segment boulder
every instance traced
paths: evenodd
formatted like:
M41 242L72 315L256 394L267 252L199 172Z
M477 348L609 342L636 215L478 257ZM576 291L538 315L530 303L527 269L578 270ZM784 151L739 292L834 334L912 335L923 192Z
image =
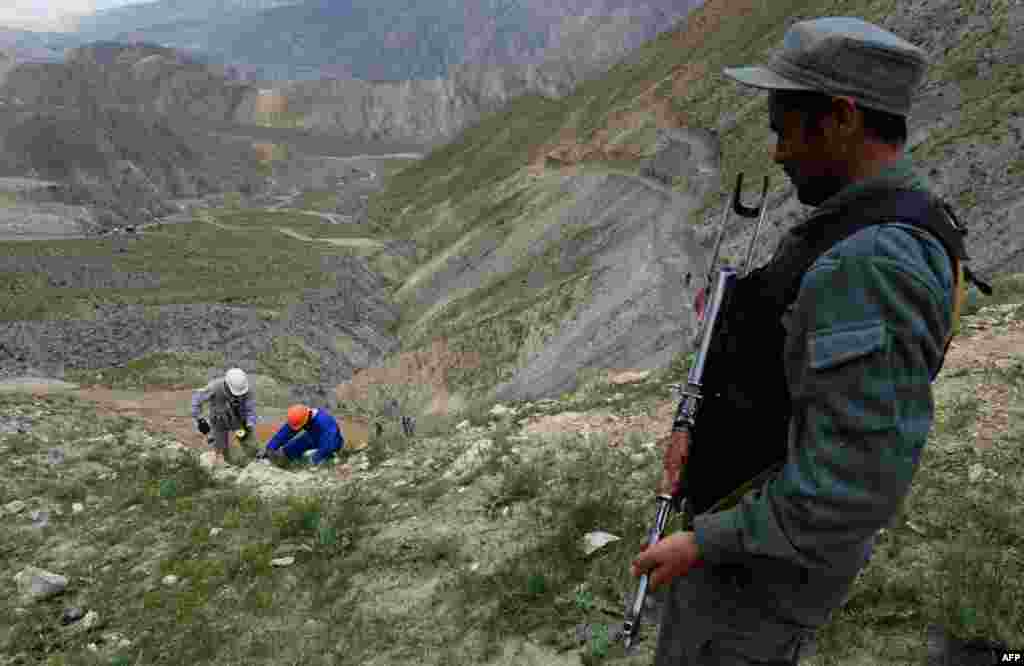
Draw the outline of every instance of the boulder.
M682 132L671 130L659 130L655 154L650 160L643 171L643 175L656 180L666 185L671 185L675 178L685 176L692 170L691 161L692 148Z
M50 598L63 592L68 584L68 578L33 566L28 566L13 577L24 601L35 601Z

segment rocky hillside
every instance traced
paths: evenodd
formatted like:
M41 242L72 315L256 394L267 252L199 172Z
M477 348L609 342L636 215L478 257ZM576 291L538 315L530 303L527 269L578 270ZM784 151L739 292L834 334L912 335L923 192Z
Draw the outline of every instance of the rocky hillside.
M671 26L695 4L691 1L647 0L641 2L565 0L556 3L527 0L412 4L398 0L327 2L316 0L250 2L194 0L187 2L152 2L100 12L80 23L78 37L91 40L143 41L203 54L242 73L245 78L284 80L293 79L349 78L395 81L443 77L454 64L538 64L550 49L556 49L574 41L577 61L600 55L618 55Z
M171 200L202 196L218 191L255 191L264 189L265 177L251 143L233 141L172 124L160 116L110 108L74 106L52 111L0 113L0 175L25 176L47 181L20 199L27 205L31 202L89 207L89 221L79 232L93 232L143 224L180 210Z
M533 93L556 99L569 93L581 81L601 73L627 51L622 41L589 52L568 40L546 61L533 64L485 65L452 65L447 76L416 80L370 82L356 79L279 82L265 89L233 79L223 66L205 64L182 52L152 45L129 45L107 42L69 50L63 63L22 63L9 70L6 81L0 76L0 104L7 108L95 104L204 122L307 131L355 140L435 145L448 141L459 131L520 95Z
M562 100L522 97L401 174L371 205L380 226L410 237L424 248L423 260L394 294L404 313L399 335L408 354L440 342L453 352L476 351L483 359L479 366L451 369L445 391L510 399L549 396L569 389L589 372L611 367L657 368L684 351L692 316L690 306L720 214L738 172L746 173L747 201L753 201L763 176L771 176L769 224L755 253L754 263L767 261L780 235L805 213L783 173L769 159L772 139L767 126L766 95L739 88L720 75L722 67L759 61L777 47L788 24L819 11L806 2L765 3L717 0L694 11L685 25L648 43L604 76L582 84ZM950 200L971 230L968 242L975 270L989 278L1024 270L1021 140L1024 86L1017 35L1022 22L1021 9L998 2L980 2L971 7L944 0L908 4L891 0L869 4L848 0L833 7L829 13L858 15L888 27L925 47L934 64L911 122L910 154L938 192ZM733 218L723 251L734 264L744 255L753 226Z

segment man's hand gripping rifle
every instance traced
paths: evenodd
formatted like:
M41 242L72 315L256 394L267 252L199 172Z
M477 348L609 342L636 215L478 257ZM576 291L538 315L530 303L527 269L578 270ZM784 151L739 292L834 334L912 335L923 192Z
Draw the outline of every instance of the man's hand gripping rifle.
M730 203L725 207L703 290L698 296L696 307L699 327L696 339L699 343L694 361L689 371L686 387L673 385L681 397L672 428L673 432L690 433L701 397L701 384L707 355L715 329L737 279L749 270L754 248L764 222L766 211L765 202L770 179L765 177L760 203L756 208L745 207L741 202L743 173L737 175L736 186ZM738 270L725 265L716 270L719 254L730 209L744 217L759 219L744 262ZM685 502L682 489L677 482L669 493L656 495L657 510L654 525L649 529L647 544L651 546L661 540L671 511L682 512ZM636 642L649 583L648 574L640 576L638 589L632 608L627 610L623 631L626 650Z

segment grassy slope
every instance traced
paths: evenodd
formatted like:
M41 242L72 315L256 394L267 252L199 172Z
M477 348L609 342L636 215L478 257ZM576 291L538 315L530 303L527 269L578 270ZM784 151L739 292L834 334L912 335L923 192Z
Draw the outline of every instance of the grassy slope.
M7 296L0 318L10 320L45 318L83 312L93 303L156 305L213 302L277 309L288 304L302 289L319 287L323 280L319 257L337 253L331 246L301 242L276 231L280 226L316 237L340 236L339 227L302 214L227 212L213 216L221 227L199 221L169 225L140 234L136 240L125 241L129 251L117 253L109 240L59 240L42 243L3 242L3 252L8 256L63 257L93 257L110 261L114 270L124 273L144 273L157 277L160 283L155 287L95 290L69 288L49 284L45 273L0 273L0 284Z
M580 86L573 95L559 101L523 96L396 176L389 188L371 198L371 216L376 225L396 235L411 235L425 248L415 276L421 280L446 253L471 240L468 236L507 237L509 222L520 225L557 213L558 200L526 211L522 202L537 201L557 176L531 182L522 169L564 133L584 143L602 129L610 132L607 143L628 142L645 155L653 148L656 119L642 95L653 89L656 97L666 99L695 126L714 128L727 113L736 118L732 127L722 132L723 183L732 183L741 170L751 184L769 175L776 191L785 185L784 173L770 161L771 136L767 128L766 95L751 94L720 75L721 68L758 61L781 41L788 16L853 15L876 21L893 12L896 0L836 0L824 3L792 0L711 2L691 16L692 31L666 33L642 47L628 63L617 66L606 75ZM462 375L460 389L477 392L508 376L529 341L522 331L534 330L542 341L573 308L557 306L564 289L539 291L522 288L521 272L551 269L552 256L521 264L521 271L479 285L475 293L449 294L447 308L427 312L408 302L399 333L406 347L418 347L441 335L455 347L485 352L486 366ZM930 70L931 79L960 82L965 103L960 123L935 132L913 154L925 166L943 159L943 147L970 140L992 143L1005 136L1007 109L1023 105L1024 74L1019 67L994 67L991 80L979 81L974 61L979 51L1008 41L1007 2L994 2L992 9L994 30L964 39ZM720 205L722 193L711 193L689 222L700 225ZM590 164L593 169L638 171L642 160L625 160ZM707 73L689 79L682 94L672 92L674 76L692 66ZM643 119L638 127L618 131L614 118L630 112ZM587 275L587 266L579 266L569 277L577 283Z
M635 588L625 569L646 526L660 454L649 443L658 433L634 431L613 449L604 436L521 437L516 423L504 419L490 432L456 433L449 422L424 423L415 440L392 436L367 448L371 477L307 499L261 501L248 492L213 480L189 458L161 448L166 441L147 434L128 419L98 416L89 405L65 397L0 396L3 418L28 422L26 434L0 434L0 506L19 499L30 506L0 521L0 564L12 574L29 563L64 574L72 581L65 596L32 604L17 600L13 584L0 587L0 611L12 621L0 629L0 653L47 666L154 664L524 664L649 664L653 627L647 627L639 655L627 657L599 631L581 645L571 638L580 622L599 627L621 621L622 597ZM805 666L920 664L924 627L938 621L967 637L993 638L1013 646L1024 642L1024 586L1018 576L1024 555L1024 485L1012 471L1024 463L1024 452L1012 444L1024 435L1024 415L1017 406L990 450L975 452L968 442L987 409L974 397L979 386L998 384L1019 395L1024 389L1024 364L997 371L975 367L939 376L936 426L905 509L882 535L875 554L844 608L819 633L818 655ZM618 416L650 410L667 380L686 371L683 365L635 385L590 385L562 404L521 406L520 416L603 408ZM101 625L83 632L60 627L61 608L75 605L100 613ZM481 436L494 445L456 480L444 475ZM623 537L590 557L577 550L582 535L596 528ZM49 512L49 525L33 528L30 513L38 508ZM44 475L52 448L62 447L66 458ZM274 569L271 558L295 556L294 566ZM474 426L493 420L479 411L469 417ZM985 481L966 482L979 467ZM166 574L179 577L174 585L161 582Z

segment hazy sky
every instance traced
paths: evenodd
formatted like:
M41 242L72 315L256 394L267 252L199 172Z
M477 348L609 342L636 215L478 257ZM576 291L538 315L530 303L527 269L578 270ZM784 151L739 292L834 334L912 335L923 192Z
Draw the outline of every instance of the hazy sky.
M73 28L73 17L91 13L97 10L135 3L143 0L0 0L0 26L30 30L67 30Z

